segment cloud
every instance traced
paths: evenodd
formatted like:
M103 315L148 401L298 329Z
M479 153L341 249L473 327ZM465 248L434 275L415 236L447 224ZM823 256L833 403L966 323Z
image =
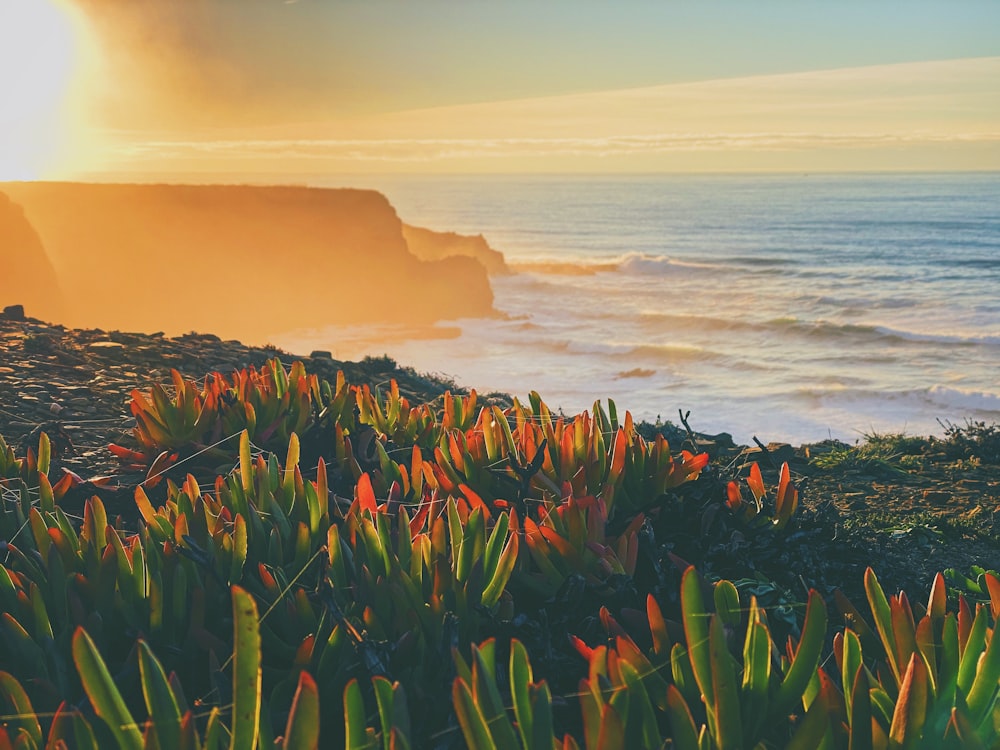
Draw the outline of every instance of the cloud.
M75 9L85 20L97 57L87 74L85 87L93 108L93 121L112 127L131 129L159 128L180 131L193 128L231 126L235 123L264 123L292 104L302 111L317 98L315 89L309 97L301 93L317 87L321 74L298 60L295 33L272 33L276 14L303 15L281 2L198 0L61 0Z
M604 158L608 157L692 152L763 151L809 151L819 149L873 149L960 144L1000 144L999 130L994 132L954 134L909 134L887 133L848 134L820 133L766 133L664 134L589 138L406 139L179 140L136 141L115 147L114 152L119 158L130 161L195 160L202 157L228 161L287 161L430 162L466 159L571 156Z
M364 121L368 133L388 136L406 133L412 137L473 136L481 137L585 135L589 136L654 135L665 131L697 134L703 132L832 132L855 133L993 130L1000 121L1000 57L870 66L849 69L727 79L409 111Z
M106 159L123 169L203 169L232 172L261 170L281 172L365 169L496 170L701 168L729 169L728 155L756 169L768 169L768 154L783 168L876 168L1000 168L1000 58L981 58L754 77L435 108L385 114L281 124L206 127L119 130L107 137ZM837 160L850 151L850 160Z

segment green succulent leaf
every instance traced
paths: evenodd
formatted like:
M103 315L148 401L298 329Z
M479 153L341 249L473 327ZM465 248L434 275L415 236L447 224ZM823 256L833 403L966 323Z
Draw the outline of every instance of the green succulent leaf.
M721 750L737 750L743 745L742 726L736 676L735 661L728 649L722 617L717 614L710 618L709 637L712 683L714 701L710 715L713 722L715 742Z
M863 665L859 663L850 693L850 705L848 713L849 735L849 742L850 750L872 750L872 710L867 671Z
M778 717L789 712L800 701L809 682L817 668L823 647L827 624L827 609L822 597L813 589L809 593L805 619L797 649L772 704L772 717Z
M239 750L256 747L259 733L259 722L262 698L261 689L261 640L257 605L252 595L240 586L232 586L232 603L234 623L233 684L233 699L230 750Z
M688 654L695 679L707 706L711 710L715 704L713 689L711 652L709 640L709 616L704 607L699 576L694 567L689 567L682 575L681 592L682 617Z
M477 750L495 750L497 747L491 734L486 720L467 683L458 677L454 682L452 693L453 704L464 736L468 747Z
M913 654L910 658L902 681L890 728L890 740L893 746L907 750L915 747L922 734L927 714L927 705L929 690L929 682L926 666L919 654Z
M756 736L765 723L768 706L768 694L771 676L771 637L766 626L760 620L755 596L751 601L750 615L746 633L743 656L743 679L741 689L743 698L742 707L742 715L746 724L744 734L745 739Z
M997 693L1000 682L1000 621L993 629L989 644L978 661L976 674L967 698L968 708L973 724L977 725L987 717L991 710L1000 704Z
M514 638L511 642L511 650L509 670L509 677L515 715L522 743L527 748L529 739L532 735L533 718L530 691L533 678L532 669L527 651L523 644Z
M37 716L30 700L20 683L10 674L6 672L0 672L0 695L5 696L12 710L2 712L9 715L3 719L13 728L25 733L36 746L40 747L42 743L42 730Z
M369 747L364 703L360 688L356 679L351 679L345 687L343 699L344 709L346 750L365 750Z
M672 740L677 750L699 750L698 730L688 705L678 689L672 684L667 687L667 713L672 731Z
M123 750L143 750L143 734L126 707L125 702L108 670L104 661L90 637L82 627L78 627L73 636L72 643L73 657L85 691L97 715L107 724L119 745Z
M171 748L180 746L180 733L181 713L166 675L161 665L146 642L141 640L138 644L139 663L143 694L158 743L161 748Z
M282 746L284 750L315 750L319 747L320 725L320 706L318 689L315 681L307 671L301 671L299 681L287 722Z

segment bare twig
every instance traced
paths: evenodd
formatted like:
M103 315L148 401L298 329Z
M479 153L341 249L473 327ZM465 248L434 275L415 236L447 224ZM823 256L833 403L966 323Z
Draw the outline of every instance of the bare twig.
M769 465L775 470L780 470L780 468L767 447L755 436L753 438L754 443L758 446L767 460Z
M687 421L691 413L689 409L686 413L680 409L678 411L681 423L685 428L692 451L697 452L698 446L695 434Z

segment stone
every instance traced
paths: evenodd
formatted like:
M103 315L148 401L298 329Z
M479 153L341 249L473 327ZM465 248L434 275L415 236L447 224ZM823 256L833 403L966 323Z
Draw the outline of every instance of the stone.
M315 350L310 353L310 358L328 359L332 359L332 352L325 350Z
M96 341L89 344L87 348L91 350L116 351L124 349L125 345L121 343L112 341Z
M864 492L848 492L843 494L842 498L851 510L861 510L865 508L867 504L867 499Z
M724 432L713 435L706 435L705 437L718 445L719 447L727 449L732 449L736 447L731 434Z
M767 445L767 454L774 463L778 465L787 462L792 462L796 459L794 448L789 444L772 442ZM759 446L750 446L743 450L740 455L746 460L761 462L764 458L764 452Z
M18 321L24 321L26 317L25 314L24 306L19 304L9 305L3 308L3 317L9 320Z
M926 502L937 505L946 505L952 498L952 494L946 491L934 490L925 490L923 493L923 498Z
M403 224L402 231L409 250L412 254L424 260L436 260L449 257L460 256L472 257L482 264L491 275L505 275L511 272L502 253L491 247L483 235L462 235L452 232L439 232L424 228Z
M957 485L964 490L980 492L987 490L989 486L987 481L976 479L963 478L957 482Z
M794 447L787 443L770 442L767 447L769 453L778 464L794 461L796 457Z

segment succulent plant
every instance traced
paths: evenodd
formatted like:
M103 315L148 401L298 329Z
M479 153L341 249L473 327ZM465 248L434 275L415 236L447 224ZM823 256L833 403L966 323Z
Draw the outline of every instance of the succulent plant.
M753 592L768 588L757 572L711 583L684 564L677 600L663 595L676 581L661 570L679 531L670 525L673 509L691 503L697 544L715 545L713 518L775 546L790 537L799 497L786 463L770 495L755 464L745 482L723 486L704 454L674 453L662 434L644 438L612 402L572 417L555 416L536 393L506 409L479 404L475 392L413 407L392 382L386 390L317 380L298 362L288 371L275 359L262 369L209 375L201 386L174 373L172 388L132 394L138 449L112 448L123 460L143 466L149 479L135 489L135 525L114 516L97 496L86 501L78 521L60 505L74 478L50 482L51 447L46 436L22 459L0 439L0 713L0 747L284 747L406 748L464 742L475 748L786 747L996 747L1000 742L1000 639L993 637L1000 608L1000 580L984 568L963 581L976 602L959 595L957 612L948 612L944 577L936 577L927 606L911 605L904 593L887 598L870 570L864 579L871 618L839 596L847 627L834 636L829 660L826 602L810 590L801 623L788 608L770 610ZM196 452L225 467L213 480L166 470ZM568 643L545 629L568 624Z

